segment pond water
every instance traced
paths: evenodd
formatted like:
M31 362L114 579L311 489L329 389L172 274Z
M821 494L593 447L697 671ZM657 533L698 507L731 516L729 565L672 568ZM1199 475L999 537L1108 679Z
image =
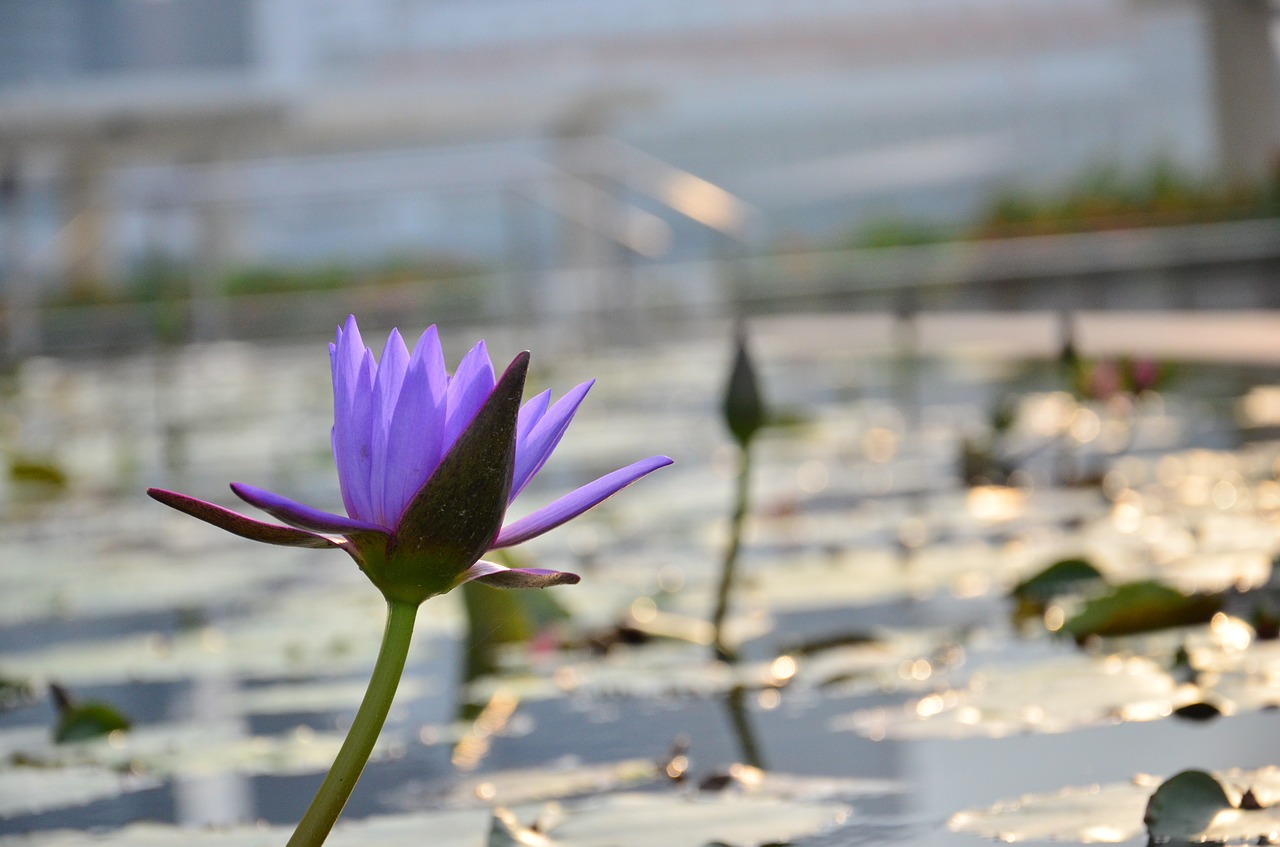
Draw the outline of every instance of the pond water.
M1141 810L1158 781L1184 769L1262 768L1280 762L1280 656L1245 620L1270 601L1271 559L1280 543L1279 447L1264 439L1268 393L1249 389L1269 375L1257 368L1180 364L1154 392L1078 400L1055 363L965 354L909 358L799 331L795 320L758 325L755 348L767 397L783 423L762 436L729 631L742 649L736 665L713 661L706 628L727 531L736 456L717 415L730 344L720 336L538 358L531 381L558 394L590 376L599 380L555 456L517 507L526 511L597 474L658 452L677 461L578 520L514 551L524 562L579 571L584 581L518 601L480 597L474 624L455 594L424 605L408 670L381 743L343 817L354 843L404 843L424 826L481 844L492 805L512 806L525 825L559 800L564 844L680 843L665 826L701 843L978 845L996 835L1033 844L1087 840L1145 844ZM226 482L246 481L338 510L329 444L328 361L321 341L293 348L219 344L109 362L25 362L5 393L5 447L26 472L5 489L0 604L0 728L0 845L119 843L175 843L190 836L139 822L192 827L219 845L282 843L312 796L360 696L377 647L383 612L377 595L342 553L265 547L228 536L145 499L143 488L157 484L232 505ZM1227 592L1214 621L1076 644L1049 633L1086 602L1073 594L1020 621L1008 590L1053 561L1084 556L1113 584L1154 577L1186 594ZM132 729L88 741L54 745L52 682L78 701L106 701L132 719ZM1016 815L1069 788L1082 798L1038 829ZM533 633L522 645L488 646L513 619ZM992 411L1003 404L1013 423L993 442ZM1135 783L1141 796L1112 801L1107 785ZM517 350L515 339L492 335L495 361ZM450 362L470 343L461 335L445 338ZM1209 703L1216 718L1179 717ZM989 480L966 485L964 468Z

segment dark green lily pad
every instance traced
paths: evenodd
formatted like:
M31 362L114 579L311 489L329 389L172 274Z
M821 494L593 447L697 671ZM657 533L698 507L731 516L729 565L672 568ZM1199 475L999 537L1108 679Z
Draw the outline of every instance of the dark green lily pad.
M1070 635L1079 643L1092 636L1114 636L1134 634L1206 622L1222 608L1222 598L1218 595L1187 595L1155 581L1141 581L1118 586L1106 595L1091 601L1076 615L1064 622L1061 632Z
M1280 828L1280 807L1259 802L1258 795L1272 799L1280 788L1280 769L1270 767L1250 770L1233 769L1211 774L1201 771L1184 771L1161 783L1149 776L1139 775L1130 782L1068 788L1052 793L1023 796L982 809L971 809L954 814L947 824L950 829L1011 842L1050 840L1083 843L1125 843L1141 836L1145 825L1152 843L1220 843L1243 844L1270 843Z
M120 731L127 731L132 725L130 720L110 704L99 701L74 702L66 690L57 685L50 685L50 691L58 710L58 718L53 731L54 742L59 744L96 738Z
M1223 787L1211 774L1198 770L1187 770L1174 775L1159 786L1149 800L1144 817L1144 822L1152 839L1162 841L1175 839L1192 840L1211 826L1220 813L1233 807Z
M1075 593L1085 589L1105 584L1105 579L1099 570L1085 558L1073 557L1057 561L1013 587L1011 595L1021 601L1045 603L1061 595Z

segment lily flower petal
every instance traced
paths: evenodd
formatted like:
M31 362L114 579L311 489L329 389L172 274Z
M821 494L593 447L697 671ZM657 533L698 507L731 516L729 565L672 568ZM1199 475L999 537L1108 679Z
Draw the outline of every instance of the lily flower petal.
M371 424L371 461L369 487L372 513L367 517L386 527L396 515L387 515L384 493L388 476L396 474L388 446L392 421L408 368L410 356L398 329L393 329L388 337L378 366L373 389L373 404Z
M473 565L458 578L455 585L475 580L494 587L510 589L541 588L567 584L576 584L581 580L577 574L537 568L524 568L514 569L492 562L481 560Z
M480 340L463 358L449 383L444 428L443 449L447 451L473 419L494 389L495 383L495 373L484 342Z
M381 495L386 526L396 526L407 504L425 480L429 478L439 462L442 454L443 424L448 377L436 328L432 326L422 334L413 351L394 411L390 414L387 435L386 475Z
M520 411L517 428L517 437L518 443L524 442L533 428L542 418L545 414L550 401L551 390L547 389L524 403Z
M316 548L332 548L341 546L342 542L301 529L262 522L203 500L167 490L152 488L147 493L155 500L234 534L251 540L277 545Z
M565 433L579 406L595 382L591 380L577 386L550 407L524 438L519 441L512 484L512 490L509 498L512 502L544 465Z
M377 524L344 517L315 508L267 490L244 483L230 483L232 491L243 500L291 526L320 533L347 535L360 532L373 532L389 536L390 530Z
M635 481L660 468L672 464L673 460L665 456L654 456L608 474L563 496L550 504L503 528L489 548L496 549L521 543L544 533L562 524L593 507Z

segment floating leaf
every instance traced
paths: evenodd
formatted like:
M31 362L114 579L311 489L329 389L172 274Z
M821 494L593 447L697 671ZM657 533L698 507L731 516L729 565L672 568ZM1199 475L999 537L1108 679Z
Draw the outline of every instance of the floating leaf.
M26 704L34 700L34 692L30 684L25 680L4 677L0 677L0 713Z
M1280 830L1280 815L1274 806L1251 812L1242 800L1246 792L1273 798L1280 792L1280 769L1269 767L1255 770L1233 769L1212 774L1192 770L1173 776L1161 786L1158 779L1142 775L1131 782L1069 788L1046 794L1028 795L983 809L967 810L951 816L948 828L1009 842L1052 840L1088 843L1122 843L1138 837L1144 833L1144 818L1156 813L1151 835L1158 841L1259 843Z
M34 767L63 767L90 766L108 769L129 769L142 773L161 776L184 775L200 776L229 773L254 774L298 774L322 772L330 765L343 739L340 734L316 732L304 727L283 735L261 736L249 735L239 723L229 721L182 725L144 725L122 734L52 745L37 727L19 727L0 730L0 757L23 761ZM375 749L375 758L382 757L402 743L386 732Z
M1081 642L1092 636L1117 636L1146 632L1208 621L1221 609L1222 597L1215 595L1187 595L1154 581L1141 581L1118 586L1106 595L1092 600L1076 615L1066 620L1060 630Z
M832 828L848 820L849 807L837 802L803 802L756 795L726 794L698 798L673 793L621 793L563 809L548 838L553 847L700 847L717 842L747 847L786 842ZM140 822L98 836L64 830L0 837L0 847L170 847L177 842L190 847L275 847L287 839L292 828L245 826L208 831ZM464 809L367 818L339 824L325 844L331 847L422 847L424 833L430 833L432 847L476 847L492 826L488 810ZM543 818L542 809L515 809L506 819L511 832L528 831L519 821Z
M74 702L67 691L59 685L50 685L50 691L58 711L58 717L53 730L53 740L58 744L96 738L131 729L131 721L111 704L99 701Z
M1033 602L1044 603L1060 595L1078 592L1082 589L1105 583L1105 579L1099 570L1087 559L1076 557L1058 560L1036 574L1020 582L1010 591L1016 599Z
M64 469L52 460L15 456L9 460L9 476L14 482L24 484L35 484L58 490L66 489L70 482L68 475Z
M1027 732L1060 733L1085 726L1125 721L1155 720L1169 715L1178 700L1178 686L1165 669L1144 657L1101 657L1068 655L1021 667L981 669L973 673L966 688L939 690L908 703L905 709L869 709L836 721L836 728L851 729L872 738L1001 737Z
M1155 840L1192 840L1212 826L1221 813L1233 808L1221 784L1211 774L1197 770L1187 770L1174 775L1159 786L1149 800L1144 817L1149 834Z
M58 809L68 808L137 791L155 787L161 784L159 779L93 767L50 768L26 766L16 766L0 771L0 815L9 816L36 814Z

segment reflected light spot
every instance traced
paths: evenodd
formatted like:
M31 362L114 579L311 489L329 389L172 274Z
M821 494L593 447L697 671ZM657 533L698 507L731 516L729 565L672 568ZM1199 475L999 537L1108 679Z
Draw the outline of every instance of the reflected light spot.
M418 729L417 737L419 742L425 746L431 746L437 744L440 739L440 735L439 731L436 727L429 725L424 725Z
M201 645L205 652L212 653L220 653L226 646L226 636L221 630L215 627L205 627L201 632Z
M655 602L650 597L639 597L632 602L629 609L631 618L636 622L641 624L650 623L656 619L658 612Z
M124 748L126 743L126 736L124 730L112 730L107 737L107 741L110 747L118 750Z
M873 427L865 433L862 442L863 451L867 459L878 464L884 464L889 462L896 456L898 447L898 435L893 431L885 427Z
M971 706L966 706L957 711L957 720L962 724L975 726L981 723L982 717L982 712L978 708Z
M1211 491L1211 499L1214 506L1221 510L1225 510L1230 508L1237 502L1238 494L1236 487L1230 482L1226 480L1220 480L1213 487Z
M657 582L659 589L665 592L672 593L679 591L685 586L685 578L683 570L675 565L669 564L662 567L657 574Z
M1021 715L1023 721L1028 724L1035 725L1040 724L1044 719L1046 715L1045 711L1041 706L1031 705L1023 708Z
M677 755L672 757L664 769L666 774L670 779L677 780L683 778L689 766L689 759L684 755Z
M1102 482L1102 489L1105 496L1111 500L1117 500L1121 494L1130 488L1130 483L1126 475L1117 470L1110 470L1104 476Z
M1078 408L1071 417L1068 429L1070 435L1073 439L1082 444L1090 442L1097 438L1101 431L1102 425L1099 416L1092 409L1084 408Z
M1141 527L1144 514L1141 497L1134 492L1129 491L1119 497L1113 507L1112 512L1112 521L1117 530L1124 533L1136 533Z
M901 544L907 548L914 549L922 546L928 539L929 532L927 523L920 517L912 517L904 520L898 527L898 537Z
M1211 620L1210 628L1216 640L1221 644L1224 649L1231 651L1241 651L1247 649L1253 640L1253 631L1249 624L1240 619L1218 611Z
M1085 842L1114 843L1130 840L1132 833L1126 830L1117 827L1105 825L1085 826L1081 831L1081 840Z
M307 745L312 743L315 737L315 733L312 727L305 725L300 725L294 728L293 733L294 740L301 744Z
M758 699L758 704L761 709L765 711L771 711L775 709L780 705L781 699L781 695L777 688L767 688L759 692Z
M475 795L478 799L487 801L495 798L497 793L496 786L490 782L483 782L476 785L474 791Z
M801 491L811 494L815 494L824 491L829 485L829 474L825 464L816 460L811 460L803 463L796 469L796 482Z
M570 693L580 687L582 681L580 675L576 669L568 666L564 666L557 669L554 673L554 680L557 686L562 690Z
M990 589L991 583L990 576L984 573L974 571L960 575L951 583L950 590L952 595L961 599L966 599L980 597L986 595Z
M1172 712L1172 706L1167 702L1130 703L1121 707L1118 714L1121 720L1125 722L1144 722L1162 719L1169 716Z
M798 669L797 661L789 655L784 655L776 658L772 663L770 667L770 676L775 680L779 682L784 682L789 680L794 677Z
M1025 505L1026 493L1018 489L1004 486L987 485L971 487L966 496L966 504L971 515L977 520L984 522L1008 521L1021 515Z
M1259 508L1266 510L1274 510L1280 508L1280 484L1272 480L1265 480L1257 485L1256 496L1256 501Z
M1058 632L1063 626L1065 622L1065 612L1063 608L1056 605L1052 605L1045 610L1043 618L1046 629L1051 632Z
M933 674L933 668L929 661L925 659L918 659L911 663L910 676L913 680L922 681L926 680Z
M926 718L938 715L945 710L945 702L943 697L938 694L932 694L917 701L915 708L915 712L918 717Z
M728 771L730 775L741 784L745 786L758 786L764 783L764 772L760 769L753 766L740 763L736 763L729 766Z
M1180 458L1175 456L1165 456L1160 459L1156 468L1156 475L1159 482L1166 487L1173 488L1177 487L1185 476L1185 467Z

